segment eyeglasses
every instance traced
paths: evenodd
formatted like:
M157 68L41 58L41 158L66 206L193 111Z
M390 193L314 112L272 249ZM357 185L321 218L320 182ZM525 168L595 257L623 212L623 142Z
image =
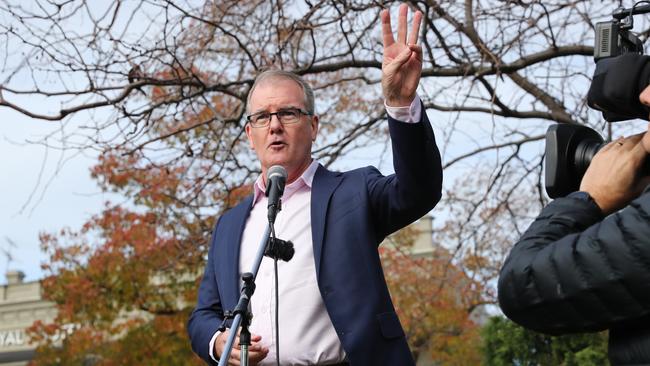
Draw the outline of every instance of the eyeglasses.
M247 120L252 127L257 128L267 127L270 123L272 116L276 115L281 124L285 125L299 122L301 114L303 115L310 116L314 114L301 109L295 108L288 108L284 109L281 109L276 112L270 113L265 111L246 116Z

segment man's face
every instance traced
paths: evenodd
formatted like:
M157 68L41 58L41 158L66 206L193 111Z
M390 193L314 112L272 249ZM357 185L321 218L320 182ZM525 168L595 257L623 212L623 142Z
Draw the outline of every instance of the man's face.
M246 133L252 148L254 149L261 164L264 177L267 169L274 165L282 165L288 172L288 182L295 180L311 164L311 151L312 143L316 138L318 127L318 116L306 116L301 114L299 122L282 126L276 115L272 116L269 127L253 128L250 124L246 124ZM274 113L281 109L294 108L305 110L304 94L301 86L292 80L283 78L270 78L257 85L250 98L249 109L250 114L261 112Z

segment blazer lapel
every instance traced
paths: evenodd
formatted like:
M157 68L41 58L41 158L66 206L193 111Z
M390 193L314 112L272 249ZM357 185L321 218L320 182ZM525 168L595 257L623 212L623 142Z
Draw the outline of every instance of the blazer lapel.
M317 279L320 273L321 256L324 239L326 220L330 199L335 189L340 183L342 179L342 174L329 171L320 164L314 177L311 194L311 214L312 234L313 248Z

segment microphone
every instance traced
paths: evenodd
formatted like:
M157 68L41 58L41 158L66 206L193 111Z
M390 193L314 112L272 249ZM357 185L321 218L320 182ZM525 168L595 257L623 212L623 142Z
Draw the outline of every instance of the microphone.
M267 172L267 188L265 193L268 198L268 219L271 224L273 224L277 214L280 210L280 199L283 194L287 177L287 173L284 167L277 165L273 165Z

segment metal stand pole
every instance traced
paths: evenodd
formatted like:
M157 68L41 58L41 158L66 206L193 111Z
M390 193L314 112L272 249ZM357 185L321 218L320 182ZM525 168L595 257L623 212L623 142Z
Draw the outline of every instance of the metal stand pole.
M248 347L250 344L250 334L247 327L250 323L250 314L248 310L250 299L254 291L255 287L254 281L259 270L268 242L271 228L268 223L266 229L262 237L255 260L251 272L244 273L242 276L244 283L238 304L233 312L234 316L227 342L225 348L225 352L220 356L219 366L226 366L231 353L234 341L241 322L242 324L242 331L240 337L240 343L242 346L242 365L248 365ZM247 332L248 344L244 344L242 340L243 336L245 336L244 332ZM242 322L243 316L247 319Z

